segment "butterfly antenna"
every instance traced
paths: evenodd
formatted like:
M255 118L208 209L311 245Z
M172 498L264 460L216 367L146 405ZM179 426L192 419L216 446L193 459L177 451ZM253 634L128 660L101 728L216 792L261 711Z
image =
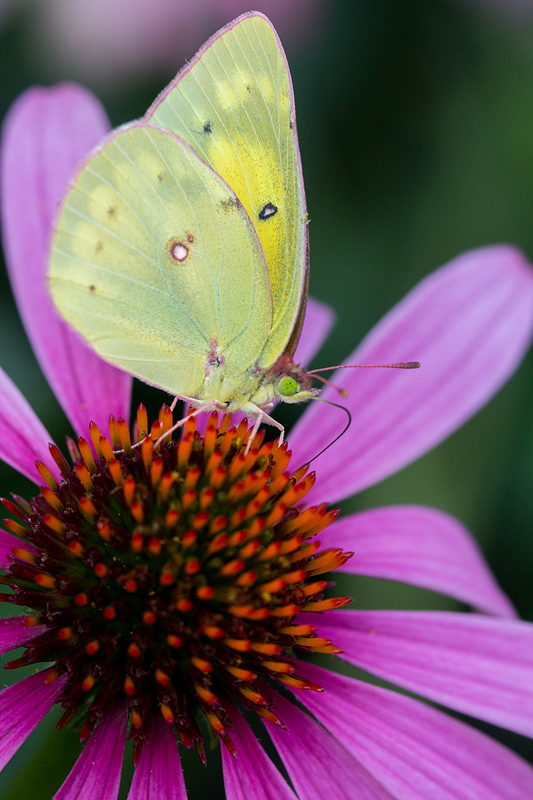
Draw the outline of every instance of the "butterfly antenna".
M318 374L325 371L329 371L335 369L358 368L384 368L407 369L416 369L421 367L420 362L414 361L409 362L400 362L388 364L341 365L312 370L306 373L306 375L312 376L329 386L337 390L342 396L347 397L348 393L326 378ZM348 430L352 422L352 415L347 407L319 397L314 397L313 400L326 403L327 404L343 410L348 415L348 421L341 433L311 459L306 463L309 465L339 440Z
M344 428L334 439L307 462L306 463L306 467L310 464L337 442L348 430L352 422L352 415L347 407L319 397L315 397L311 400L322 402L340 409L344 411L348 416L348 420Z
M408 369L415 369L420 368L421 364L417 361L412 361L408 362L401 362L386 364L367 364L345 365L338 365L325 368L321 368L309 371L305 374L313 375L317 373L336 369L359 368L385 368Z
M340 394L344 397L348 397L348 392L347 392L336 385L331 381L323 376L313 374L313 377L318 380L336 390ZM310 375L313 373L306 373L306 375Z
M375 364L339 365L312 370L306 373L306 375L314 377L337 391L344 397L348 397L348 392L347 392L336 385L328 379L318 374L319 373L336 369L357 368L384 368L407 369L416 369L421 366L420 362L411 361L413 362L400 362L388 364Z

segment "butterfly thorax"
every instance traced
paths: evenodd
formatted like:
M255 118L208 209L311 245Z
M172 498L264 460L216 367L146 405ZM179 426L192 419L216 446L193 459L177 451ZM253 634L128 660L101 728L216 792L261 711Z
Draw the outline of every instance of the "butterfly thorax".
M264 409L271 408L277 400L292 403L304 402L317 396L321 391L312 387L310 376L305 373L300 366L294 363L290 355L285 352L268 370L256 363L242 374L228 376L224 363L210 365L210 369L206 369L206 377L198 397L202 404L214 401L225 404L228 413L244 412L249 413L253 407Z

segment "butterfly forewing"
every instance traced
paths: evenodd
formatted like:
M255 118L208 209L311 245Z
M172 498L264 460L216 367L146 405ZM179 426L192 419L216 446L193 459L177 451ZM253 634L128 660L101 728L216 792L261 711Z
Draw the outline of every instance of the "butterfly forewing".
M202 397L208 359L220 354L225 376L239 375L259 357L271 326L271 298L263 254L251 222L233 191L187 145L170 132L136 123L115 131L75 177L58 215L50 256L49 281L52 296L61 313L105 359L170 392Z
M161 95L149 111L146 119L177 134L228 183L243 204L255 228L265 256L272 294L272 326L258 363L265 367L270 366L287 347L295 348L297 336L293 334L306 301L307 229L303 185L296 132L293 92L286 60L277 35L268 20L259 14L251 13L236 20L213 37Z

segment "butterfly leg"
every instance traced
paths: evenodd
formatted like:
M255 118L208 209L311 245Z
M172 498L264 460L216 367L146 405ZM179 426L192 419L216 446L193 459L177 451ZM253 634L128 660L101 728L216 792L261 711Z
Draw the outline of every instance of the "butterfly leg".
M252 441L262 422L269 424L275 427L280 431L279 446L283 443L285 430L282 424L269 415L265 413L265 410L252 403L247 403L239 409L243 413L256 417L251 436L249 438L245 456L248 451Z
M170 406L170 410L174 411L178 401L180 400L188 404L201 410L205 410L206 401L203 401L183 395L178 394L174 398Z
M185 396L177 395L172 403L171 410L173 410L178 400L182 400L192 406L196 405L195 410L187 414L177 422L156 441L154 446L157 447L165 438L184 425L189 419L193 418L202 412L215 411L225 411L227 404L216 400L208 401L201 401Z
M252 443L258 431L260 426L263 419L263 415L262 410L256 417L254 425L248 438L248 440L244 455L246 456L248 453Z

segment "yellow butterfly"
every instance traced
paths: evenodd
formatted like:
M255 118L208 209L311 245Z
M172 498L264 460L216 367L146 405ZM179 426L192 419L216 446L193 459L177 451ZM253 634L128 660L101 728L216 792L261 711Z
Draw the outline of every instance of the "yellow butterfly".
M293 88L285 55L275 30L264 15L252 11L233 21L211 38L160 95L142 119L113 130L80 167L71 182L56 217L49 255L48 280L52 297L61 314L105 360L182 399L196 409L241 412L274 425L283 432L283 427L266 413L276 401L299 402L315 397L320 391L311 387L311 379L292 361L306 310L308 270L308 241L306 207L296 128Z

